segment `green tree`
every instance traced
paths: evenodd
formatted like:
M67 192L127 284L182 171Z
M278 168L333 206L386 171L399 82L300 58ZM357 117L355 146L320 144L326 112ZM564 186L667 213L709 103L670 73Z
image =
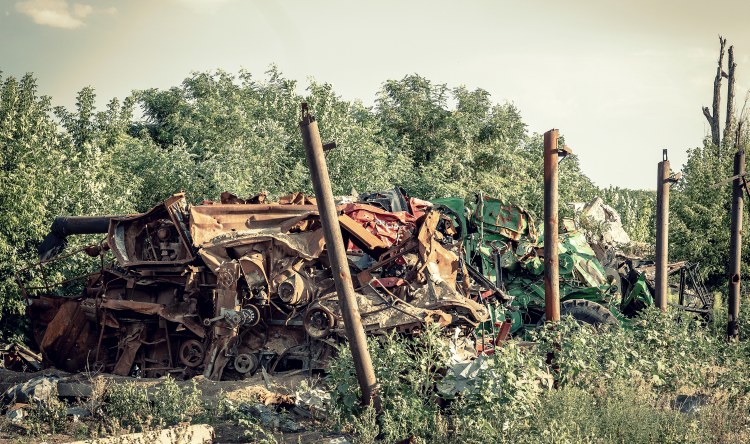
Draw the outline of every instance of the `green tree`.
M2 167L0 178L0 206L3 210L3 217L0 221L0 301L0 330L5 339L17 333L22 325L23 306L19 289L14 280L15 272L35 257L37 240L43 238L48 222L48 205L55 200L59 190L51 185L55 179L54 166L60 162L61 146L62 142L55 123L51 118L50 97L38 96L36 80L28 73L19 80L11 76L1 79L0 94L0 163Z
M700 263L708 278L707 284L714 288L723 288L726 283L726 272L728 263L729 227L732 187L731 182L717 188L711 186L733 175L733 156L728 154L716 157L717 147L707 143L700 147L694 148L688 151L688 159L683 168L683 178L674 192L670 194L670 260L684 259ZM745 236L743 240L743 271L750 258L750 240ZM743 231L747 232L748 222L744 217Z

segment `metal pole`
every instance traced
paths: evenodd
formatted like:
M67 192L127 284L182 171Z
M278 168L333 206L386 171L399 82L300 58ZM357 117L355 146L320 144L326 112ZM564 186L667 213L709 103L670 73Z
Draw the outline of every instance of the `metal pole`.
M744 172L745 174L745 154L744 150L740 150L735 154L734 163L734 174L731 215L730 257L729 278L729 289L727 334L729 339L739 339L739 329L740 293L741 279L740 275L741 257L741 245L743 210L743 195L745 183Z
M656 304L662 312L666 312L667 308L668 294L667 270L668 260L669 206L670 174L670 164L667 158L667 149L663 150L663 160L658 164L657 179L657 199L656 222L656 261L655 280Z
M552 129L544 134L544 274L545 296L545 310L546 320L555 322L560 320L559 275L558 242L558 149L557 145L558 129Z
M357 377L362 393L362 403L369 406L371 402L378 413L381 409L381 402L377 390L377 384L354 291L344 244L341 233L322 144L317 124L313 115L309 114L307 104L303 102L300 128L318 208L326 242L326 248L341 309L346 333L353 359Z

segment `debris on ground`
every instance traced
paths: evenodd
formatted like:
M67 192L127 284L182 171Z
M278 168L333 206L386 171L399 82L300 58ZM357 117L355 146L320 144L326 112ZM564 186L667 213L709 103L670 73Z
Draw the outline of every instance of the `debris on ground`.
M52 397L57 395L58 378L54 376L38 376L26 382L12 386L5 391L0 399L0 406L5 406L16 403L32 403L46 402Z
M18 425L22 424L24 419L26 416L26 410L25 410L28 406L28 404L16 403L6 411L5 416L11 423L11 424Z
M304 431L304 427L292 419L290 415L285 413L280 413L264 404L260 403L243 403L237 408L242 412L247 414L254 418L258 419L261 425L266 428L273 430L278 430L285 433L298 433Z
M315 423L325 419L325 406L330 398L318 378L310 378L305 374L268 376L268 387L259 373L240 381L214 381L199 375L189 381L173 381L184 391L196 390L206 405L223 405L223 409L236 412L256 422L270 434L281 434L294 442L327 442L328 437L315 430ZM59 415L62 408L69 426L82 422L81 427L91 427L101 420L103 414L102 406L106 403L107 389L94 394L100 387L108 388L118 384L130 384L144 387L146 395L153 401L165 379L151 379L104 375L67 374L61 371L52 376L43 372L29 373L14 372L0 369L0 387L10 395L0 408L8 424L15 426L7 431L10 435L0 434L0 441L14 433L29 434L36 417L51 414ZM243 435L243 428L230 418L214 418L212 425L223 442L247 442L248 438ZM54 400L43 393L55 394L55 386L59 390Z
M295 407L293 411L302 417L315 418L319 418L324 415L330 402L331 398L330 393L322 387L315 387L311 386L306 382L300 385L295 392Z
M686 395L679 395L672 401L671 405L672 409L676 410L683 414L689 415L693 415L698 413L702 407L708 403L709 397L703 394Z
M42 369L42 356L23 345L18 343L12 343L4 345L0 344L0 368L23 372L26 371L37 371Z

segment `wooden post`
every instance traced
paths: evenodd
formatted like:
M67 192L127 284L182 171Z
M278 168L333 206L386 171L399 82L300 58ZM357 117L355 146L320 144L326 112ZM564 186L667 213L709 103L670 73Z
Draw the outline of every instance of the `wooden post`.
M657 179L656 244L656 263L655 278L656 304L662 312L666 312L668 297L667 267L668 263L668 249L669 215L670 164L667 158L667 149L663 150L663 160L658 164Z
M741 261L741 247L742 231L743 209L743 194L745 190L745 154L744 150L740 150L735 154L734 165L734 174L731 213L730 253L729 282L728 317L727 332L728 338L734 340L739 339L739 322L741 279L740 273Z
M324 231L327 252L344 322L344 326L352 355L356 374L362 394L362 404L368 405L372 404L376 412L381 413L381 401L377 391L377 383L372 364L353 286L345 246L342 237L322 143L317 124L313 115L309 114L307 104L303 103L300 127L308 165L310 171L322 227Z
M560 320L559 273L558 242L558 140L558 129L552 129L544 134L544 266L545 304L545 315L547 321L556 322Z

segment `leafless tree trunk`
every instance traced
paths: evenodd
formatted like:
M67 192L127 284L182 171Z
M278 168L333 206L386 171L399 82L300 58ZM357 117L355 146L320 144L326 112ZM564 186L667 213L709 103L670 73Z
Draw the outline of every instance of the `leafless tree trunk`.
M726 40L719 35L720 45L720 54L719 56L717 70L714 82L713 99L713 114L707 107L703 107L703 112L709 123L711 128L712 143L718 148L720 145L720 111L721 87L722 77L726 75L723 70L723 59Z
M733 130L735 124L734 115L735 78L735 72L736 64L734 61L733 46L730 46L728 50L728 74L727 79L728 83L727 98L727 112L723 140L730 140Z

